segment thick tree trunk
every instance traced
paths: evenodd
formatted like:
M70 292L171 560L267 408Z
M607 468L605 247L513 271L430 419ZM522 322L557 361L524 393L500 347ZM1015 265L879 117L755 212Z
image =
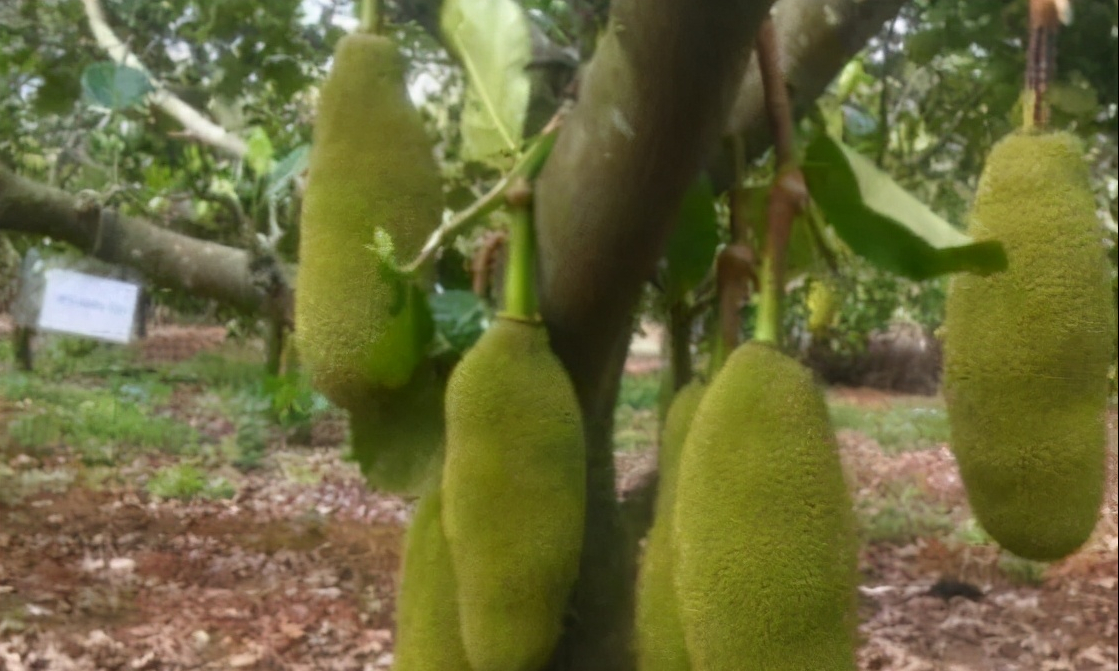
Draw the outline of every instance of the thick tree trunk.
M164 229L142 219L127 216L83 202L68 193L21 178L0 166L0 230L43 235L69 243L86 253L101 260L135 269L156 285L215 300L249 314L290 319L290 286L271 298L255 280L249 264L249 256L245 251L219 244L196 239Z
M652 275L671 229L672 216L687 188L718 141L748 60L751 39L771 3L745 1L615 0L608 25L580 86L580 99L568 117L538 184L536 200L541 311L551 333L553 347L571 374L583 409L588 445L588 515L580 580L573 597L571 621L552 668L567 671L624 671L633 668L631 642L635 542L622 523L615 491L612 444L614 402L631 333L633 311L643 284Z

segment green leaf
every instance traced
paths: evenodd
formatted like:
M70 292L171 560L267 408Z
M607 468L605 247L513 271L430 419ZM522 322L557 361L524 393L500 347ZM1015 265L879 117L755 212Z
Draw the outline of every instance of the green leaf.
M907 192L866 158L821 132L807 148L803 170L812 197L836 232L853 251L883 269L917 281L955 272L970 272L985 274L1006 268L1006 255L1001 243L990 241L978 243L934 213L923 203Z
M245 158L249 166L257 176L267 175L272 170L274 151L273 146L266 131L261 126L254 126L251 130L247 142L247 150Z
M429 294L428 300L434 320L437 335L447 348L459 354L466 352L475 343L485 330L490 316L485 302L472 292L464 290L453 290Z
M664 286L667 299L671 303L677 302L700 283L711 269L719 240L715 195L709 178L702 174L691 186L684 196L678 215L678 220L668 244L665 256Z
M109 61L103 61L87 66L81 76L82 90L88 100L97 105L112 110L125 109L139 104L147 94L155 90L145 73L134 68Z
M291 151L273 167L268 179L268 185L266 191L266 197L270 199L276 199L285 191L296 177L304 172L308 166L310 151L310 144L303 144Z
M527 112L531 83L526 68L531 58L531 39L529 22L521 7L513 0L445 0L441 12L441 27L451 51L464 66L469 82L464 103L461 126L463 138L463 159L501 165L521 147L524 123Z
M785 280L791 281L806 273L819 270L821 261L809 220L816 214L812 210L795 217L785 253ZM768 204L770 185L744 188L740 192L737 203L747 224L752 228L758 251L765 249L768 233Z

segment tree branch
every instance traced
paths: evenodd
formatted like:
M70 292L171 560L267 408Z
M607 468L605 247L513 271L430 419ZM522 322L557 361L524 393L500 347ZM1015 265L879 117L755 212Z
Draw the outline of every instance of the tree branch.
M145 73L155 90L148 97L151 102L183 125L191 136L204 143L211 145L236 158L242 158L247 152L247 144L239 137L209 119L172 93L156 80L140 61L114 33L98 0L82 0L92 33L100 47L106 51L112 60Z
M119 214L114 210L84 203L66 192L25 179L0 166L0 229L19 233L43 235L69 243L83 252L106 262L134 268L157 285L217 301L247 313L290 319L291 289L287 286L272 296L255 279L247 252L223 245L200 240L164 229L142 219Z
M863 48L869 39L906 4L906 0L781 0L775 7L773 14L777 41L781 48L781 67L791 92L794 113L799 115L820 96L842 67ZM751 63L740 88L727 128L727 134L741 133L747 138L747 153L755 157L771 145L771 135L767 125L760 72L755 58Z
M652 276L672 228L673 216L686 190L721 137L738 83L744 74L752 38L770 3L742 0L614 0L608 24L581 81L579 99L567 118L537 184L536 211L540 311L549 329L553 348L571 375L581 403L588 441L588 515L581 575L573 600L574 617L552 667L585 671L623 671L633 667L628 651L632 623L633 547L618 547L626 533L617 511L611 446L613 408L631 333L632 313L645 280Z

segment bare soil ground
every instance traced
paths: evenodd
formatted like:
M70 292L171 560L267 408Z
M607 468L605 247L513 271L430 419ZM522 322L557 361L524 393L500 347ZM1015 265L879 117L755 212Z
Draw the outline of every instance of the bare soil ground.
M166 456L140 456L118 466L112 479L91 481L74 451L63 449L31 456L0 449L0 465L43 483L34 493L10 504L0 495L0 671L190 669L377 670L391 668L394 595L402 538L413 508L406 500L369 491L353 464L341 460L343 434L336 426L319 429L314 447L273 446L260 468L236 476L237 494L228 500L168 500L152 497L139 485ZM867 543L862 554L860 668L865 671L1099 671L1117 668L1117 601L1116 416L1111 411L1110 491L1092 542L1074 556L1049 566L1016 564L988 543L966 541L969 518L966 499L948 446L890 454L861 432L839 432L851 487L861 511L871 516L899 503L883 492L907 491L905 514L936 509L954 528L905 540ZM169 359L213 346L214 334L154 336L145 360ZM618 489L627 489L656 463L650 448L618 454ZM834 390L833 398L872 409L892 396L865 390ZM173 403L188 420L197 388L186 385L175 389ZM20 412L19 399L0 399L0 429ZM195 420L218 435L230 432L218 419L199 413Z

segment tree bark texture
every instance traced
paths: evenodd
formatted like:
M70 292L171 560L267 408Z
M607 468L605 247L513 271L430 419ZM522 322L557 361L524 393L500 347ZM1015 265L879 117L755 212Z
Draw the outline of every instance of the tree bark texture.
M572 376L582 408L588 443L588 514L580 579L573 596L572 617L553 668L574 671L624 671L633 667L631 640L635 547L620 519L615 489L612 444L614 402L632 330L632 313L644 282L654 274L682 196L719 140L748 60L752 38L771 3L745 1L615 0L608 25L580 84L579 100L567 118L536 187L536 211L541 311L552 337L552 346Z
M200 240L161 228L143 219L118 214L115 210L90 207L68 193L27 180L0 167L0 230L42 235L69 243L86 253L106 262L134 268L157 285L214 300L249 314L284 315L291 302L287 296L272 298L256 283L245 251L219 244Z

